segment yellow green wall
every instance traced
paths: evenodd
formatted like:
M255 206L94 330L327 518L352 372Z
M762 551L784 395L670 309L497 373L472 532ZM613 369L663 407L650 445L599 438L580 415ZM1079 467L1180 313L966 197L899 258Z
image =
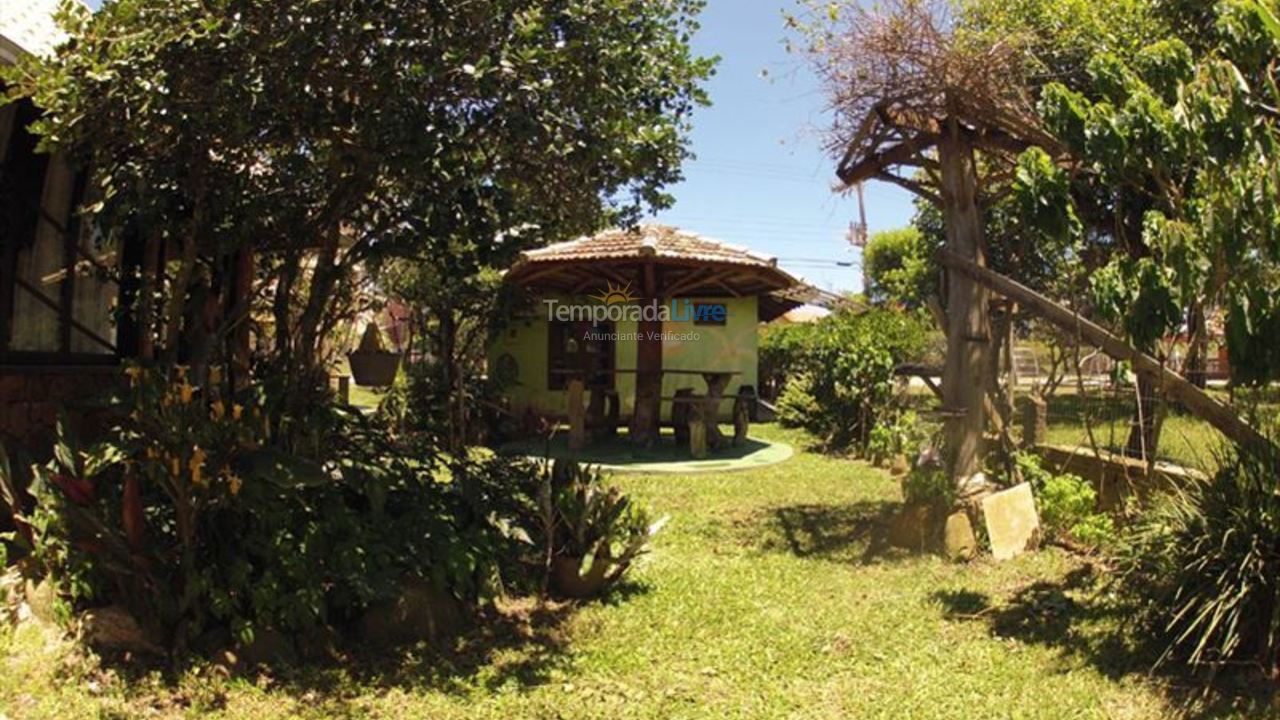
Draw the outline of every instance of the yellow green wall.
M727 384L726 395L733 395L742 384L757 386L757 333L758 323L757 297L742 298L690 298L695 302L723 303L727 309L727 323L723 326L695 325L692 321L664 323L663 332L676 335L697 333L698 340L664 342L663 365L666 369L741 371ZM543 415L562 417L566 414L566 392L547 389L548 324L544 305L537 303L535 315L513 319L503 333L490 345L490 367L501 355L510 354L518 365L518 383L508 388L506 392L515 413L522 414L527 410ZM663 380L663 397L672 397L679 388L692 388L696 394L706 393L706 384L700 376L666 374ZM629 417L633 409L635 374L618 374L615 383L621 403L622 417ZM634 369L636 365L636 342L624 339L616 348L616 368ZM635 322L619 322L616 330L621 336L634 335L637 331ZM721 406L721 418L729 419L732 403L730 399ZM669 419L671 403L663 403L663 419ZM584 298L574 302L591 302Z

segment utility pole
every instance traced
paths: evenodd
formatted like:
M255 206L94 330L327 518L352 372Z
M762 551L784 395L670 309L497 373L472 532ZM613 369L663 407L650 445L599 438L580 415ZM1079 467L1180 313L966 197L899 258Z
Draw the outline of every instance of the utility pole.
M860 221L856 223L851 223L846 237L851 245L860 249L860 262L862 270L862 282L863 296L869 299L869 277L865 254L868 238L868 228L867 224L863 191L863 183L859 182L855 185L858 201Z

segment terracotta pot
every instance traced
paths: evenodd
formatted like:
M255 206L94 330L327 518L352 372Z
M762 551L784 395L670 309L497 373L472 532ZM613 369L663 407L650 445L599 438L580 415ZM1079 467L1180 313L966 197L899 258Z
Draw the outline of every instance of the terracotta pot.
M563 556L554 558L552 566L552 580L553 588L558 594L577 599L596 597L602 590L606 582L606 571L608 563L604 561L595 561L586 575L580 573L585 560L583 557Z
M358 385L369 387L386 387L393 384L402 358L399 353L383 351L362 351L358 350L347 354L354 382Z

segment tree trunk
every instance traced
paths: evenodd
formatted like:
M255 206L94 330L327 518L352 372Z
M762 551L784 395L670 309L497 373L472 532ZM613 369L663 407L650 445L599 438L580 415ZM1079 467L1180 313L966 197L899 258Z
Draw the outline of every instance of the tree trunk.
M1184 373L1189 382L1199 388L1203 389L1207 387L1207 353L1208 339L1205 312L1202 302L1194 302L1191 307L1188 314L1188 330L1189 342Z
M462 443L461 438L463 431L461 427L458 409L461 405L461 399L457 391L459 377L456 348L457 328L452 308L441 308L439 323L439 358L441 385L445 392L444 397L447 431L448 450L454 454L462 451Z
M954 483L981 470L983 433L985 424L984 402L987 392L991 335L987 290L965 274L949 269L947 281L948 344L942 391L945 417L946 467ZM985 266L985 251L982 225L977 202L977 177L972 147L952 135L938 143L938 157L941 168L943 209L947 235L946 246L947 250L980 266Z
M307 301L298 319L297 344L294 349L294 368L308 381L315 381L317 372L322 369L317 366L321 322L325 311L329 306L333 289L342 270L338 261L340 232L335 226L324 238L311 279Z
M1137 372L1136 391L1137 395L1134 414L1126 447L1126 455L1145 460L1155 455L1158 444L1159 435L1156 417L1156 380L1148 372Z
M636 386L631 433L632 442L641 447L650 447L658 440L661 402L663 343L661 336L663 326L661 321L642 319L637 325L638 334L636 368ZM662 299L657 296L657 286L656 270L650 265L645 268L643 287L647 301L653 303L661 303Z

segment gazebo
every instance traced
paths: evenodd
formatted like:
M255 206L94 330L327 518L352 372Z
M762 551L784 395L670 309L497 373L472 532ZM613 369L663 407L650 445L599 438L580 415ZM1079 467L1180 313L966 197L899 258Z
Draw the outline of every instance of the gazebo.
M808 289L778 267L775 258L668 226L652 224L632 229L617 229L528 252L507 272L506 281L545 298L556 297L567 303L587 296L600 305L620 304L671 310L676 315L647 312L635 320L635 333L616 333L615 342L635 342L635 368L606 368L609 373L634 373L635 389L630 433L635 444L650 446L658 435L661 411L663 376L668 373L740 375L745 367L664 368L664 342L671 344L663 323L675 328L681 308L698 314L693 324L705 325L706 342L735 342L718 335L722 327L740 327L738 340L750 343L750 376L755 377L755 327L806 302ZM554 300L545 300L550 323ZM616 353L605 364L613 364Z

